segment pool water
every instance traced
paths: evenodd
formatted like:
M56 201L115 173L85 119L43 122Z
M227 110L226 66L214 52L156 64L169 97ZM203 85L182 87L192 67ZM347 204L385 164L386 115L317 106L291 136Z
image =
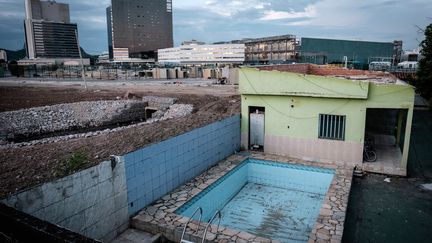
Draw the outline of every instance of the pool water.
M317 167L283 163L253 159L247 159L190 200L177 210L176 213L185 216L190 217L198 206L203 208L203 221L207 222L218 209L222 215L221 225L230 228L248 232L260 236L286 242L307 242L310 233L316 221L326 193L334 176L335 171L331 169L325 169ZM193 218L198 219L198 215Z

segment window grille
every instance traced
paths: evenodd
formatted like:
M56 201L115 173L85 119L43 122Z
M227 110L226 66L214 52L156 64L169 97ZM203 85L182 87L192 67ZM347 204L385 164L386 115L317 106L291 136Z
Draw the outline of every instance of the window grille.
M319 114L319 126L318 137L322 139L344 140L345 138L345 130L346 116L338 115Z

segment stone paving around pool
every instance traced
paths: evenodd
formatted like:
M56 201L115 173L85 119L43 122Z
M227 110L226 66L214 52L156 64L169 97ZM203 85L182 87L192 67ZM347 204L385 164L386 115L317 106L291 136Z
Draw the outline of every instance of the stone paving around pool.
M327 164L305 161L282 156L272 155L260 153L239 153L224 160L184 185L178 188L169 194L163 197L150 206L146 207L133 218L131 223L134 228L140 229L153 234L161 233L170 240L179 242L181 237L182 231L185 223L190 219L173 213L186 202L238 165L244 160L248 158L253 158L273 161L331 168L336 170L333 180L326 195L317 220L309 236L309 242L341 242L349 194L351 186L353 168L349 168L335 164ZM217 225L213 225L207 234L206 242L279 242L274 240L261 237L245 232L227 228L220 225L218 232L216 232ZM192 220L186 231L186 239L195 242L200 242L206 223L201 222L200 227L197 220Z

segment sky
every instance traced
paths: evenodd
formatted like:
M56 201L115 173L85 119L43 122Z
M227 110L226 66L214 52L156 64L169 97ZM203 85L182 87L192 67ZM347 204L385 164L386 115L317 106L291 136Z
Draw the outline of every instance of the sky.
M389 42L396 40L403 40L405 50L416 48L423 37L418 28L423 28L432 22L432 5L431 0L337 0L173 0L173 11L174 41L176 46L186 40L196 39L208 43L246 38L290 34L300 37L310 37ZM89 53L98 54L107 50L107 33L105 8L110 5L110 0L91 1L87 0L58 0L57 2L68 3L70 7L71 22L78 23L78 28L81 46ZM0 47L13 50L21 49L24 45L24 33L23 29L24 11L24 0L0 0Z

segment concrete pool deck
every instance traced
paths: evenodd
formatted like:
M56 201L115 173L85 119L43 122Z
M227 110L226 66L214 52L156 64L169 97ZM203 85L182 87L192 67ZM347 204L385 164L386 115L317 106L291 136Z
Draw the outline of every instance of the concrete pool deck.
M150 206L143 209L132 220L132 227L143 230L153 234L162 233L167 239L178 242L180 241L182 231L185 224L190 218L175 214L176 210L193 197L237 166L245 159L250 158L275 161L285 163L291 163L335 169L335 173L329 189L326 194L317 220L310 234L308 242L341 242L349 194L351 186L353 168L348 168L334 164L325 164L300 160L287 157L258 153L239 153L221 161L216 165L184 185L163 197ZM221 226L216 235L216 224L210 230L206 238L208 242L279 242L274 240L261 237L247 232L231 229ZM189 224L185 238L192 241L199 242L202 236L206 224L202 222L198 229L198 222L194 220Z

